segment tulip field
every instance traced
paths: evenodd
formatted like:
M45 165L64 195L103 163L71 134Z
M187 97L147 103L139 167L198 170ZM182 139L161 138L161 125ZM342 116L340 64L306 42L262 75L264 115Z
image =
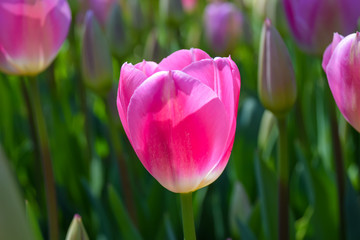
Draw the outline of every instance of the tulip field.
M0 240L123 240L229 239L236 240L359 240L360 234L360 32L360 1L355 0L57 0L0 0Z

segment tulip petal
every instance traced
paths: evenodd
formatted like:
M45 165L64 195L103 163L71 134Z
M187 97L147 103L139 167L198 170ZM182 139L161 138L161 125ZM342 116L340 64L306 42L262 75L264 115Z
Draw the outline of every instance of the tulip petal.
M220 160L209 172L203 179L197 188L198 189L202 188L210 184L216 180L221 174L224 170L227 164L231 154L231 151L233 147L234 139L234 137L235 131L231 138L231 136L229 136L229 140L230 138L231 140L226 151L225 151L223 156Z
M360 98L359 94L360 84L360 33L358 33L349 35L342 40L335 49L326 68L326 72L329 84L331 90L337 105L345 118L356 130L360 132L360 123L359 119L360 113Z
M142 62L136 64L134 67L138 69L144 73L147 77L151 76L154 72L155 74L156 69L158 66L158 64L152 61L147 61L143 60Z
M127 119L127 112L129 103L132 96L136 88L142 83L146 80L146 75L141 71L133 66L132 64L124 63L121 69L120 76L118 92L117 101L117 106L120 118L124 129L127 135L129 136L128 124Z
M337 33L334 33L333 37L333 41L332 42L326 49L323 56L322 67L325 72L326 68L326 67L332 55L332 54L336 47L339 43L344 37L341 35Z
M229 58L216 58L215 60L211 60L213 59L199 61L192 64L185 68L183 71L204 83L213 89L223 103L225 107L227 114L229 120L231 125L231 131L234 132L236 125L236 116L238 104L239 95L240 91L240 75L237 69L238 68L234 68L233 61Z
M147 170L158 180L161 185L174 192L188 192L196 190L203 179L221 159L226 148L226 140L228 139L229 125L226 119L226 111L223 104L213 91L209 87L190 76L178 71L167 72L163 71L155 74L138 87L131 98L128 110L128 120L131 142L139 158Z
M192 49L188 50L181 50L177 51L165 58L160 62L158 67L159 71L176 70L180 70L194 62L199 61L203 59L211 59L209 55L203 51L199 49Z
M219 160L219 161L203 180L198 188L200 188L209 184L221 174L225 167L229 159L234 140L236 125L236 119L241 82L240 81L240 74L236 65L230 58L215 58L215 60L203 60L194 63L182 70L184 72L203 82L212 88L216 93L224 104L227 114L227 118L231 127L228 138L226 142L227 150Z

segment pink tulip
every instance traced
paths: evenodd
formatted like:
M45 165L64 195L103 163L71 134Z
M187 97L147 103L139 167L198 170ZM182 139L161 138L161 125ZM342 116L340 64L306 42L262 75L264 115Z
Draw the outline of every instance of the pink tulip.
M35 75L47 68L54 59L58 52L67 35L71 19L71 14L69 6L66 0L18 0L14 1L0 1L0 22L1 26L0 37L0 70L8 74L23 75Z
M240 76L237 66L230 58L210 58L208 54L198 49L176 51L158 64L153 62L144 61L135 65L124 63L121 69L118 92L117 103L119 114L125 131L137 155L144 166L155 179L168 190L179 193L191 192L208 185L217 179L224 169L228 161L233 144L235 131L238 102L240 91Z
M300 47L309 52L314 53L322 53L331 40L333 32L339 32L346 35L356 30L357 25L357 21L360 16L360 1L356 0L283 0L284 9L291 30Z
M182 0L183 9L187 12L192 12L195 8L197 4L197 0Z
M242 31L243 18L242 14L239 10L233 3L225 2L216 2L208 5L207 6L204 13L204 21L207 39L212 49L216 54L223 55L229 53L235 47L238 40Z
M360 33L358 32L344 38L336 33L334 36L334 40L326 50L323 59L323 67L328 79L329 85L336 103L345 118L356 130L360 132L360 71Z

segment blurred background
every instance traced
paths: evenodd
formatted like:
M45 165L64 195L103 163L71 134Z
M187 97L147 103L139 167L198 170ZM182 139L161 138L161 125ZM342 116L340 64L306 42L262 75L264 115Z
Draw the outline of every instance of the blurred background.
M277 194L276 165L278 132L274 116L263 108L258 97L257 86L258 59L261 28L265 18L270 18L287 45L294 66L298 91L297 102L288 117L288 150L290 165L290 239L351 239L360 239L360 209L359 194L360 136L344 119L334 104L321 64L324 48L331 43L333 28L324 20L329 32L322 31L319 41L303 43L286 16L284 2L279 0L237 0L226 2L214 2L202 0L70 0L72 20L67 38L54 62L37 77L49 141L57 196L60 239L64 239L74 214L80 214L90 239L182 239L182 231L180 200L177 195L163 188L144 168L135 154L121 126L116 107L116 97L121 65L125 62L136 64L144 59L157 62L178 49L201 48L213 57L230 55L239 68L241 76L241 90L234 147L228 165L219 179L209 186L194 193L194 213L198 239L277 239ZM41 163L34 136L34 127L29 119L27 92L20 77L0 73L0 144L17 181L36 239L47 239L47 215ZM343 170L343 203L339 204L335 151L341 155ZM91 33L87 33L86 26L91 27L95 25ZM310 25L319 26L316 19ZM95 62L85 60L93 57Z

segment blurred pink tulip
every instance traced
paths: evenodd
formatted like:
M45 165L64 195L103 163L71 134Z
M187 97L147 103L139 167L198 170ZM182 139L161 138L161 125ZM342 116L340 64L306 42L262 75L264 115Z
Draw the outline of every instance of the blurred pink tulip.
M240 75L236 65L230 58L210 58L208 54L198 49L176 51L158 64L154 62L144 61L135 65L124 63L121 69L118 92L117 103L120 118L126 133L137 155L144 166L155 179L168 190L179 193L191 192L208 185L217 179L224 169L228 161L232 149L235 132L238 102L240 91Z
M294 36L301 48L308 52L315 53L322 53L331 40L333 32L339 32L346 35L356 30L358 20L360 16L360 1L356 0L283 0L284 9L291 30Z
M0 21L1 25L0 38L0 70L8 74L23 75L35 75L47 68L54 59L58 52L67 35L71 19L71 14L69 6L66 0L18 0L14 1L0 1Z
M238 8L232 3L226 2L216 2L208 5L205 10L204 17L204 21L207 40L210 44L211 48L215 53L219 55L223 55L227 54L232 51L236 44L239 38L242 31L243 18L242 14Z
M344 38L338 34L334 34L334 40L325 51L323 59L323 67L328 79L329 85L336 103L341 112L347 121L360 133L360 72L360 33L358 32Z
M192 12L195 8L197 4L198 1L196 0L182 0L183 9L187 12Z

